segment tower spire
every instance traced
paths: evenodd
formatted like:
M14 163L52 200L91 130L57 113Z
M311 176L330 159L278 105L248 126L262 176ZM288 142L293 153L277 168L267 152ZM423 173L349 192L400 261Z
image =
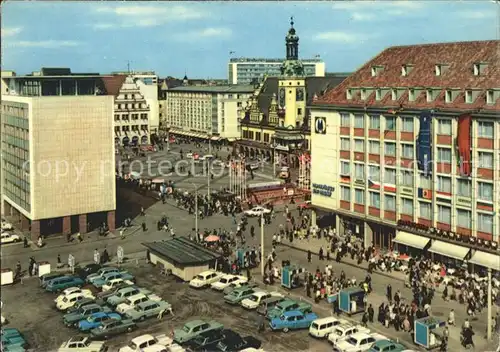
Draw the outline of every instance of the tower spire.
M290 18L290 24L293 29L294 23L294 18L292 15Z

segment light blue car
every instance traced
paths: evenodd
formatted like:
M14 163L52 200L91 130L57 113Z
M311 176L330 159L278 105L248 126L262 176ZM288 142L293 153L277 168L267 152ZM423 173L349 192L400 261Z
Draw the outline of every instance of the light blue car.
M116 320L121 320L121 316L120 315L116 313L111 313L99 312L93 314L86 319L82 320L78 323L78 329L83 332L86 332L99 327L101 326L103 321L106 321L111 319Z
M297 310L295 311L290 311L284 312L281 316L276 318L272 318L269 323L270 328L274 331L281 330L284 332L288 332L289 330L304 329L309 328L314 320L318 319L318 316L314 313L303 313Z

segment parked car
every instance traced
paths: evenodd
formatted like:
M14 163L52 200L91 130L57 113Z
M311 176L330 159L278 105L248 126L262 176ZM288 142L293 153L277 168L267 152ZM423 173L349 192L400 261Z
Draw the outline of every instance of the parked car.
M144 320L148 318L156 317L162 312L167 312L171 313L172 311L171 306L168 302L164 301L155 302L155 301L148 300L139 304L132 309L125 311L124 315L129 319L136 321L140 321Z
M110 320L103 321L101 325L97 328L90 330L90 335L92 339L106 339L112 336L120 334L126 332L131 332L136 328L136 324L131 320L127 319L117 320L112 319Z
M91 291L87 289L83 289L80 287L71 287L64 289L60 295L59 294L55 300L54 298L54 303L58 303L62 301L63 299L69 295L74 294L81 294L88 298L92 298L94 297Z
M60 302L56 303L56 308L61 311L65 311L70 308L74 306L77 302L82 300L85 298L93 299L95 297L86 297L84 294L80 293L73 293L64 297Z
M244 350L248 348L261 348L261 341L251 336L242 337L237 333L233 331L228 331L225 335L224 339L218 342L215 350L220 351L227 352L231 352L235 351L238 352Z
M235 282L239 281L243 282L247 282L248 280L247 278L243 276L233 275L224 275L217 281L211 284L211 288L218 291L222 291L232 283Z
M97 272L102 267L100 264L93 263L86 265L83 267L79 267L75 268L75 275L79 276L82 280L86 280L88 276Z
M12 224L8 222L4 219L2 219L1 222L1 230L7 231L9 230L13 230L13 228L14 228Z
M128 297L136 296L140 294L151 296L151 300L158 301L162 299L152 292L152 291L134 286L127 286L117 290L112 296L108 297L106 301L109 305L113 306L117 306L122 303L126 301Z
M56 272L52 273L45 274L39 277L40 285L42 288L46 288L47 285L49 281L53 280L53 279L66 276L66 274L64 273L54 273Z
M80 287L84 285L84 281L78 277L72 276L64 276L56 278L55 278L49 281L45 287L45 290L49 292L60 292L67 288L72 287Z
M123 285L119 285L119 286L112 290L106 291L102 291L97 293L96 296L97 299L100 299L106 302L108 298L112 297L113 295L117 294L118 291L123 288L130 287L130 285L124 284Z
M107 281L102 287L103 292L104 291L108 291L112 290L117 287L122 285L123 284L130 285L130 286L134 285L134 282L129 280L125 280L122 278L115 278L117 279L112 279Z
M245 211L244 210L244 214L250 217L259 217L265 214L267 214L271 213L271 210L260 206L257 206L253 208Z
M274 318L270 320L269 325L272 331L282 330L283 332L287 332L290 330L304 329L309 328L313 321L319 317L314 313L307 313L305 314L300 311L286 311L279 317Z
M73 312L65 314L63 318L63 322L66 326L71 327L69 326L74 326L78 327L79 321L84 320L91 316L92 314L101 312L106 313L110 313L112 309L95 304L90 304L85 306L84 306Z
M246 282L240 281L236 281L232 283L223 290L224 295L227 295L231 293L234 289L243 287L252 288L258 288L258 285L255 283L251 283L247 281Z
M256 309L259 307L260 303L264 301L265 299L273 297L284 297L278 292L271 292L271 293L264 291L255 291L251 296L247 297L240 302L240 303L244 308L249 309Z
M110 320L121 321L121 316L116 313L97 312L92 314L88 317L78 322L78 329L83 332L86 332L99 327L106 321Z
M214 320L208 322L201 320L194 320L188 322L180 329L174 329L174 341L181 344L189 341L197 336L202 333L208 331L221 330L225 327L222 324Z
M346 320L337 318L333 316L317 319L313 321L309 329L309 334L314 337L319 338L327 338L330 333L334 332L335 328L340 325L350 323Z
M376 338L366 333L362 332L357 333L353 334L345 339L338 341L334 346L334 351L341 352L357 352L368 351L376 341Z
M259 290L258 288L251 288L244 286L242 287L236 288L229 294L224 296L224 301L229 304L235 305L238 304L244 299L249 297L256 292L260 291Z
M0 243L3 244L7 244L14 243L22 241L22 239L18 235L7 232L2 232L0 235Z
M119 268L113 267L101 267L98 271L94 273L87 276L86 280L87 282L92 284L94 280L101 278L102 278L103 275L110 273L119 273L121 270Z
M272 296L272 297L261 300L261 301L257 309L257 313L261 315L267 316L267 312L271 310L273 308L278 304L286 300L284 297L278 297Z
M163 351L166 347L171 345L173 341L171 338L164 334L156 336L153 336L149 334L145 334L134 338L130 341L128 345L120 348L118 352L144 352Z
M100 300L98 300L91 298L85 298L72 305L74 306L70 308L66 311L67 315L68 313L72 313L78 311L78 310L91 304L96 304L100 306L103 306L104 304L105 303Z
M219 272L213 270L209 270L200 273L194 278L189 283L190 287L197 288L204 288L217 281L218 281L223 274Z
M112 280L119 279L127 280L132 282L133 285L134 278L132 275L127 272L123 271L125 272L114 272L103 274L100 278L96 278L92 280L92 284L97 288L101 288L105 285ZM126 285L129 282L125 282Z
M189 341L185 346L191 351L196 352L209 351L214 350L215 345L225 337L226 330L210 330L202 333L197 336Z
M116 311L123 314L124 313L128 310L133 309L138 305L143 302L152 301L157 302L161 301L161 297L158 296L154 294L147 296L143 293L139 293L139 294L126 298L126 300L122 303L121 303L117 306L116 307Z
M369 333L370 331L369 329L364 327L360 325L355 326L349 323L345 324L341 324L336 327L333 332L334 333L330 333L328 337L328 341L334 345L335 345L336 342L354 334L360 332Z
M106 347L104 342L98 341L93 341L87 337L78 337L74 337L67 341L62 344L56 352L102 352L106 351Z
M18 329L12 328L1 328L1 343L2 351L9 352L23 352L29 347L27 342L23 335Z
M267 319L271 320L275 318L279 317L286 312L293 311L297 310L303 313L308 313L312 312L312 305L306 302L301 302L303 301L298 302L290 299L286 299L278 304L267 312Z
M405 346L401 344L387 339L388 340L380 340L375 342L369 350L369 352L402 352L406 350Z

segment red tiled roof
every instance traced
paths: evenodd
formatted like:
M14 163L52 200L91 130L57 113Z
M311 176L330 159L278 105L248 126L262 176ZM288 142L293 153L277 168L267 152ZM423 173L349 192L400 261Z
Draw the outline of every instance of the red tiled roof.
M114 75L112 76L103 76L102 78L106 92L107 95L112 95L116 97L118 95L121 88L126 78L126 75Z
M312 104L317 105L351 106L368 107L397 107L423 109L422 108L462 110L500 110L500 99L496 100L494 104L486 104L486 89L500 89L500 41L496 40L486 41L460 42L391 47L386 49L351 75L338 86L328 92ZM413 101L409 101L407 91L398 99L393 101L390 92L377 101L375 90L362 101L359 92L353 94L352 99L347 99L347 90L351 88L387 88L417 88L424 89ZM465 103L465 89L482 90L472 103ZM461 91L451 103L445 103L445 91L447 88ZM432 102L427 102L425 88L439 89L437 96ZM486 63L487 65L478 77L474 75L473 68L475 63ZM436 65L447 65L447 70L437 77L435 71ZM412 65L412 69L406 77L401 74L403 65ZM376 65L384 68L376 76L372 76L372 69Z

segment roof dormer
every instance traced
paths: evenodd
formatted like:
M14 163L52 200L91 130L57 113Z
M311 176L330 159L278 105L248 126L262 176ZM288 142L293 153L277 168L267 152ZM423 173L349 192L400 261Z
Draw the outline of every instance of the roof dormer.
M401 68L401 75L405 77L408 76L413 69L415 67L411 64L403 64Z
M384 66L378 65L374 65L376 66L372 66L371 71L371 76L374 77L378 76L383 72L384 68Z
M436 76L440 76L442 75L448 70L449 66L448 64L444 64L440 63L435 65L435 74Z
M353 98L353 90L351 89L347 89L346 92L346 97L349 101L350 100Z
M375 94L375 99L376 101L380 101L382 98L382 89L378 88L377 87Z
M491 89L486 91L486 103L489 104L495 104L496 101L499 97L499 92L500 91Z
M459 95L460 91L459 89L446 89L445 92L445 102L448 103L453 103L457 97Z
M426 101L429 102L433 102L435 99L439 90L431 88L427 88L426 93Z
M480 76L484 74L484 71L488 65L488 63L483 62L473 63L473 72L474 76Z

